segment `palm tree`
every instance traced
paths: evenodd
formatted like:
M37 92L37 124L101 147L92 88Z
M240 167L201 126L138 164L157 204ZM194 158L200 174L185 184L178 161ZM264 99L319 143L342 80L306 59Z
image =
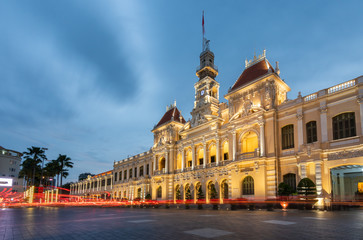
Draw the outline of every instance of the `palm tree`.
M53 178L57 175L59 174L59 167L60 169L58 161L54 160L51 160L53 161L47 163L44 169L45 173L44 175L48 177L49 178Z
M31 148L27 148L28 152L23 152L25 161L22 164L24 172L29 172L30 169L32 169L32 184L35 185L35 181L36 169L40 167L39 164L43 162L45 160L47 160L45 153L45 149L44 148L36 147L32 146ZM31 168L29 169L24 169L25 168Z
M62 179L67 177L69 173L68 172L68 168L73 168L73 162L71 162L71 158L66 155L63 155L59 154L59 156L56 161L59 163L59 168L60 182L60 186L62 186Z

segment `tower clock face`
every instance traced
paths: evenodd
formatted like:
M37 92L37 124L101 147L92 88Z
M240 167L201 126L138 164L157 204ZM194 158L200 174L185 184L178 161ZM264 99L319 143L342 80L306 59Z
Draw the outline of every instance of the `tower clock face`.
M202 97L204 94L204 90L202 90L201 93Z

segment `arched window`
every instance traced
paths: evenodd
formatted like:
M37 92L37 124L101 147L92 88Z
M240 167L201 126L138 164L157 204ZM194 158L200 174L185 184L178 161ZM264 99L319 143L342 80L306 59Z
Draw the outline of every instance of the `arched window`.
M252 131L250 131L243 136L242 141L242 153L253 152L258 148L258 137L256 133Z
M209 162L212 163L216 162L216 147L214 144L210 147L209 152Z
M355 114L354 112L349 112L347 113L343 113L336 116L332 118L333 124L333 139L340 139L349 137L356 136Z
M198 151L197 158L198 156L198 165L203 165L204 157L204 151L201 147Z
M283 182L290 186L295 193L296 190L296 174L290 173L283 175Z
M250 176L246 176L248 177L245 177L242 183L242 191L243 195L254 195L254 179Z
M224 180L221 185L222 197L224 199L228 199L229 197L229 193L227 180Z
M187 159L186 157L187 161L187 167L192 167L192 159L193 159L192 155L192 151L188 151L187 154Z
M282 147L283 151L285 149L294 148L294 126L291 124L286 126L281 129Z
M225 141L223 145L223 160L228 160L229 158L229 146L228 141Z
M137 193L137 198L141 198L141 188L138 188Z
M159 170L161 170L165 169L165 158L161 158L159 162Z
M317 130L316 121L311 121L306 124L306 129L307 143L312 143L317 141Z
M160 185L157 189L157 198L162 198L162 188Z

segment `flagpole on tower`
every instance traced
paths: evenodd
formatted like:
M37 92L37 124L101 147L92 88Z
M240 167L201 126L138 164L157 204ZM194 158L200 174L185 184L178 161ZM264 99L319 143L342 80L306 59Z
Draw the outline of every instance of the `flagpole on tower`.
M205 36L204 20L204 11L203 9L202 16L202 33L203 37L202 42L202 51L206 50L205 49L205 39L204 34Z

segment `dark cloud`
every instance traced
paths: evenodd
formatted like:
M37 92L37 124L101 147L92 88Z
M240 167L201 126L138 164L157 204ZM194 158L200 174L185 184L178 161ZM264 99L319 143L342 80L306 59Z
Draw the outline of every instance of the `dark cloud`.
M113 98L121 103L133 96L137 88L137 80L127 61L124 51L126 46L121 45L117 36L119 33L114 33L114 26L109 26L107 21L102 17L107 12L101 12L97 9L97 5L92 7L82 2L73 1L61 2L42 2L38 4L30 3L29 10L48 25L52 29L48 29L55 37L60 42L62 50L66 51L75 57L82 59L97 72L96 87L105 91L104 94ZM116 25L121 25L115 22Z

